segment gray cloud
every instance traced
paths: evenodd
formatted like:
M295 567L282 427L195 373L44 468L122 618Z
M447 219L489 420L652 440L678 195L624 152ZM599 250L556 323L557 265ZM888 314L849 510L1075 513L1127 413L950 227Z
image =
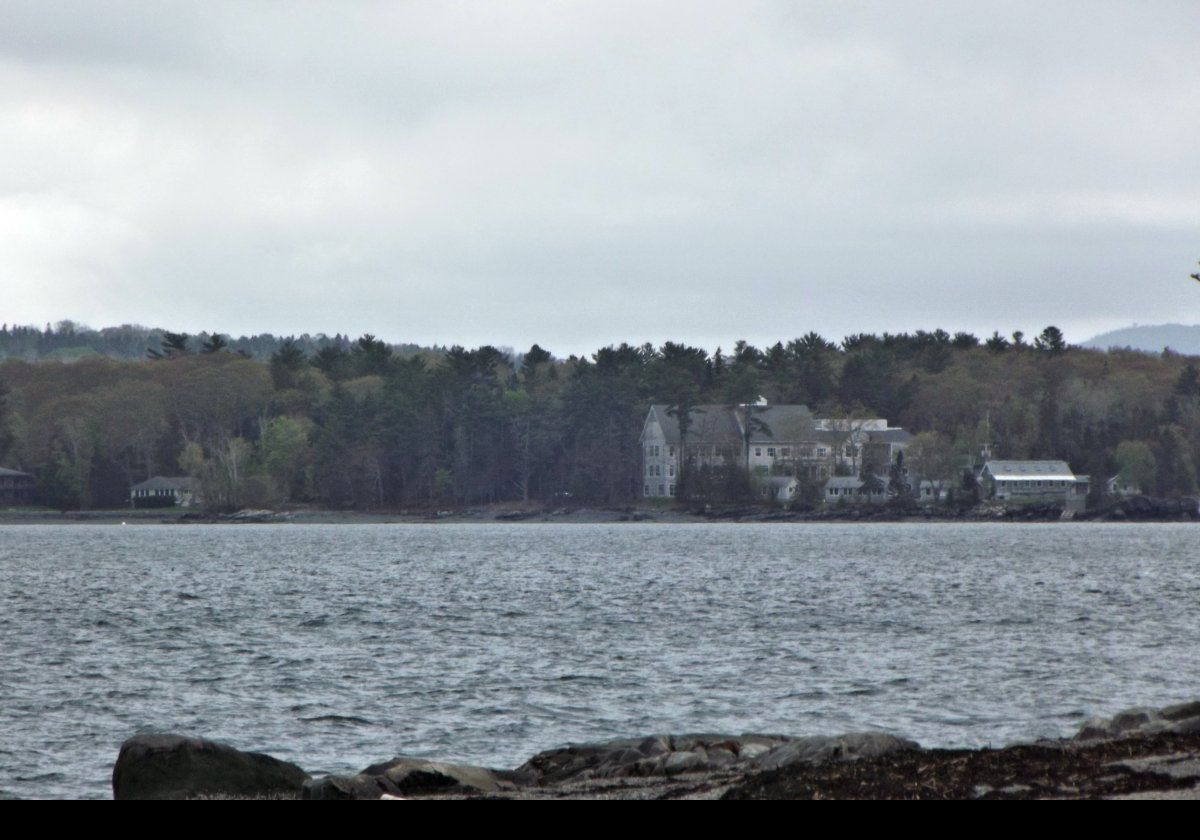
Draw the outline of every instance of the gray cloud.
M43 3L0 5L0 306L7 321L145 322L191 330L372 332L394 340L547 345L559 352L582 352L608 341L681 339L713 346L742 337L762 343L816 329L835 337L860 330L1065 328L1073 339L1132 321L1188 320L1200 292L1185 277L1200 257L1200 56L1200 19L1193 3L831 3L247 4Z

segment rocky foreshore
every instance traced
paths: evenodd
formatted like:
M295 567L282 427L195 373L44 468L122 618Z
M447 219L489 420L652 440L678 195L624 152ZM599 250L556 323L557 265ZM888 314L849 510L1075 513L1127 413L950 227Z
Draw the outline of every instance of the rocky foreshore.
M62 512L43 508L0 510L0 524L170 524L193 525L224 524L396 524L531 523L581 524L647 523L668 524L711 523L778 523L1027 522L1200 522L1200 499L1188 497L1167 499L1138 496L1112 500L1093 509L1065 512L1062 504L1034 503L1018 507L986 502L966 507L937 507L892 501L880 504L819 505L811 509L789 509L767 504L629 505L596 507L550 505L538 503L507 503L446 509L331 510L297 507L282 510L248 509L222 513L180 508L164 508L74 511Z
M140 734L123 743L113 773L114 799L265 798L329 800L406 798L585 799L780 799L859 798L873 799L1190 798L1200 798L1200 705L1200 701L1159 709L1130 709L1111 718L1089 719L1073 738L977 750L923 749L911 740L882 732L800 737L776 735L662 735L566 746L540 753L512 771L402 757L370 766L357 775L311 777L297 766L260 753L248 753L208 740L165 734Z

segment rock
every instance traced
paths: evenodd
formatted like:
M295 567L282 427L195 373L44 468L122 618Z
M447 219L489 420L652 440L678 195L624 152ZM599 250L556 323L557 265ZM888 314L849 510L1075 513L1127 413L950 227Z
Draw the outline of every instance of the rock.
M1200 701L1193 701L1193 702L1174 705L1163 708L1159 713L1161 717L1169 721L1179 721L1190 719L1200 718Z
M1110 720L1110 729L1115 733L1123 733L1142 728L1151 722L1155 713L1151 710L1136 708L1120 712Z
M378 785L378 777L361 775L350 777L328 776L309 780L304 783L300 798L306 800L334 801L343 800L366 800L379 799L388 791Z
M714 746L706 751L708 761L710 768L717 769L722 769L733 765L738 762L738 756L729 749L723 746Z
M751 760L769 751L773 748L766 744L758 742L748 742L741 744L738 753L738 757L742 760Z
M637 778L704 772L740 772L755 771L797 763L873 756L900 749L917 749L916 743L883 733L861 733L832 737L792 738L783 736L749 734L738 736L704 733L616 740L609 742L570 745L538 754L515 771L523 784L528 779L541 786L592 779Z
M212 741L171 734L139 734L122 743L113 772L113 795L116 800L145 799L187 799L205 796L260 798L297 798L308 776L300 767L261 753L240 751L230 746Z
M699 772L709 769L707 757L705 750L701 749L679 752L674 752L668 755L663 763L663 774L670 776L691 772Z
M1178 720L1170 723L1169 728L1170 732L1181 734L1188 734L1200 732L1200 714L1199 716Z
M915 742L882 732L849 733L841 736L815 736L794 739L755 758L751 763L755 769L766 770L800 764L815 764L832 760L844 761L875 757L902 750L917 750L920 746Z
M1074 736L1072 740L1081 741L1087 741L1105 738L1110 736L1110 732L1107 728L1108 722L1105 718L1094 717L1086 720Z
M1134 759L1124 759L1110 764L1109 766L1125 769L1134 773L1145 773L1161 775L1176 780L1200 780L1200 759L1190 753L1177 753Z
M348 800L379 799L382 795L399 796L436 793L496 793L516 789L511 774L475 766L450 764L409 757L399 757L391 761L370 766L359 774L351 777L330 776L312 780L304 784L301 798L315 800Z
M1121 711L1110 718L1095 717L1087 720L1072 739L1076 741L1086 741L1167 733L1187 734L1200 731L1200 701L1167 706L1159 710L1138 707Z

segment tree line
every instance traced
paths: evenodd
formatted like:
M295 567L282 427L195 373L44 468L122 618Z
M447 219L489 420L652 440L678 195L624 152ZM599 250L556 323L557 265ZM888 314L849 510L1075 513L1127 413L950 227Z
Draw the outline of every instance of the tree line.
M74 361L0 360L0 464L36 475L40 502L67 509L126 505L129 486L152 475L192 475L210 505L221 508L307 503L336 508L377 509L527 501L624 505L642 496L640 430L650 403L665 403L683 422L699 404L802 403L821 417L880 416L917 434L908 461L926 477L951 480L969 456L988 442L998 458L1061 458L1098 481L1121 472L1151 494L1177 495L1195 492L1200 451L1200 371L1192 357L1069 348L1059 330L1050 326L1037 336L932 332L852 335L836 343L814 333L761 348L739 341L726 352L677 343L607 346L586 357L557 358L536 344L521 354L488 346L408 352L369 336L317 345L284 338L265 360L240 353L221 336L162 333L133 360L91 355Z
M30 325L0 324L0 359L16 358L28 361L55 360L69 361L92 356L105 356L113 358L138 359L159 352L158 348L169 340L182 341L181 349L190 352L201 352L214 347L265 361L288 340L310 355L327 346L337 346L349 351L354 341L350 336L339 333L332 336L322 334L285 337L265 333L239 337L215 332L190 335L137 325L122 325L97 330L70 320L63 320L53 324L48 323L42 328ZM414 344L395 344L390 346L394 352L405 355L427 352L437 354L441 348L422 348Z

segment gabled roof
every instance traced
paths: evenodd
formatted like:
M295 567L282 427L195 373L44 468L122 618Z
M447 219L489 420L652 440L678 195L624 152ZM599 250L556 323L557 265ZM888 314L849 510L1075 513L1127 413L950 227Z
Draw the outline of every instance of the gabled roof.
M24 472L0 467L0 477L8 477L13 478L17 477L34 478L31 474Z
M741 446L744 442L744 433L747 411L753 420L750 444L788 443L814 440L812 415L805 405L778 405L735 408L724 404L704 404L695 406L690 413L691 425L688 431L688 444L731 446ZM663 404L651 405L649 418L658 422L668 443L678 444L680 440L678 417L669 413L670 406Z
M741 430L729 406L716 404L695 405L689 414L691 424L688 430L688 443L693 444L726 445L740 445L742 441ZM658 422L668 443L678 445L680 441L678 417L668 412L670 407L664 404L651 405L651 417Z
M811 413L805 405L773 405L762 407L753 407L749 408L750 416L754 422L750 443L781 443L808 442L814 440L814 421ZM738 413L739 428L741 428L747 409L741 409ZM759 425L759 421L765 427L764 431Z
M196 480L189 477L168 477L156 476L131 487L131 490L165 490L192 491Z
M1061 460L989 460L982 469L996 479L1035 480L1074 480L1075 475L1066 462Z

